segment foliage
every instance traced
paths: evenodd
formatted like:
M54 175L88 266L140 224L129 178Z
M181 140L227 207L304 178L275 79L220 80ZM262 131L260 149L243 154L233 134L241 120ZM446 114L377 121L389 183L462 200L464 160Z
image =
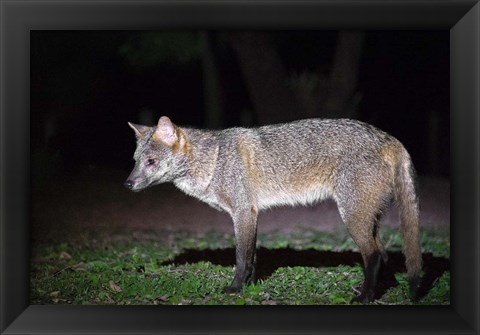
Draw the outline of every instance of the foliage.
M32 262L31 287L31 304L109 304L128 305L132 304L259 305L271 305L348 304L363 280L362 267L358 264L351 266L342 265L320 268L300 266L278 268L268 277L244 288L242 292L230 295L222 293L222 288L229 284L233 276L233 266L222 266L203 261L190 264L162 264L189 248L201 249L233 247L233 238L219 233L204 234L193 237L181 233L164 241L148 239L134 241L123 238L91 242L87 240L82 243L49 245L36 245ZM271 249L288 247L296 249L309 248L320 250L351 250L349 243L339 243L343 238L320 232L293 232L288 242L283 234L259 235L259 245ZM446 272L438 278L429 293L416 304L450 304L450 273ZM408 298L408 285L405 273L396 273L397 286L391 287L375 304L413 304ZM423 248L434 253L446 253L441 249L448 249L448 240L429 233L422 233Z

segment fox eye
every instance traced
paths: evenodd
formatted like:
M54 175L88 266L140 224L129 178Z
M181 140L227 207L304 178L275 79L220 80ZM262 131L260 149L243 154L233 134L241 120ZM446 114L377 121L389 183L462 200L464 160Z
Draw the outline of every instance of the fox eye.
M147 160L147 166L154 165L155 164L155 160L151 158Z

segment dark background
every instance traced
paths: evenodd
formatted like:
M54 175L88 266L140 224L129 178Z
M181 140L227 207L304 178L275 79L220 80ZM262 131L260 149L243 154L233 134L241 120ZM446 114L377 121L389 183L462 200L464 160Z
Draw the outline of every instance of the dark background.
M135 136L126 121L154 126L161 115L167 115L177 124L208 128L239 126L249 127L313 117L358 119L373 124L397 137L408 149L419 174L417 193L420 199L420 221L423 228L448 234L450 226L449 139L449 31L443 31L151 31L33 31L31 35L31 212L32 260L38 259L37 247L62 243L73 246L110 241L153 239L167 244L177 236L202 236L209 232L221 233L220 240L234 232L230 217L184 194L168 183L134 193L122 186L133 165L132 157L135 147ZM276 208L259 214L259 234L325 231L346 237L347 232L334 201L328 200L317 205L298 208ZM382 226L398 227L400 222L394 205L383 212Z
M351 117L370 123L397 137L410 152L418 174L449 177L449 30L441 31L368 31L364 32L310 31L247 32L233 31L136 32L98 31L31 31L31 147L33 180L62 176L86 169L102 168L128 171L133 166L132 157L136 140L126 121L154 125L161 115L168 115L176 124L212 128L251 126L288 121L308 117Z

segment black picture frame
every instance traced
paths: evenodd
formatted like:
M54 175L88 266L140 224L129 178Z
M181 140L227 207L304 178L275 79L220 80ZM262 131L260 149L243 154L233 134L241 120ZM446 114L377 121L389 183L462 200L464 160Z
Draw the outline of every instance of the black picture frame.
M293 1L238 1L234 0L212 1L33 1L27 2L2 0L0 4L1 38L1 126L0 233L1 240L0 267L0 330L2 334L73 333L79 334L116 333L279 333L394 333L479 334L479 177L479 118L480 6L477 1ZM451 185L452 297L450 306L305 306L299 307L265 306L254 307L132 306L29 306L29 219L30 197L29 35L31 30L98 30L201 29L381 29L450 30L451 44Z

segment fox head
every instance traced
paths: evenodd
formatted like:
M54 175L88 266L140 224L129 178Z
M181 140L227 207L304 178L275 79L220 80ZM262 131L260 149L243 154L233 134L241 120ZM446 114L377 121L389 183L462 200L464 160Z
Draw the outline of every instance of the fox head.
M129 123L127 124L134 130L137 141L137 146L134 155L135 165L133 170L124 184L129 189L133 191L139 191L153 185L172 181L177 178L182 176L185 172L186 153L188 152L188 141L185 134L181 129L174 125L168 117L162 116L159 120L156 127L151 127Z

